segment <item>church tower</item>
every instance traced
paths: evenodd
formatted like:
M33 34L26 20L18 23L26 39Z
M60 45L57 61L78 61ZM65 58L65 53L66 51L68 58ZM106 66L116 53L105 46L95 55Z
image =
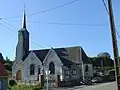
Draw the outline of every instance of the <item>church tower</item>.
M18 41L16 49L16 60L22 60L24 55L26 55L29 50L29 32L27 31L26 24L26 16L25 9L23 13L22 27L18 32Z

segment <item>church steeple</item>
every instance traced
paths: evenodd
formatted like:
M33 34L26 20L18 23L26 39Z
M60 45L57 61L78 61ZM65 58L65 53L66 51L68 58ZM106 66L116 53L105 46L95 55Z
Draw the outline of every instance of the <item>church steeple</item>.
M22 26L22 28L26 29L26 13L24 9L23 15Z
M26 15L25 6L24 4L24 8L23 17L22 24L22 28L26 29Z
M20 30L18 32L18 41L16 49L16 60L22 60L24 56L28 53L29 49L29 32L27 31L26 24L26 15L25 8L23 14L22 26Z

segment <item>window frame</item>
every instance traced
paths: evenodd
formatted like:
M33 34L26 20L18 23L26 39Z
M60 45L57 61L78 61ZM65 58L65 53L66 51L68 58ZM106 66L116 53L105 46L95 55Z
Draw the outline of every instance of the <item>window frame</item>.
M70 74L70 70L64 70L65 76L69 76Z
M41 73L41 69L42 68L38 67L38 75L42 74Z
M30 64L30 75L35 75L35 65L34 64Z
M49 64L49 68L50 74L55 74L55 65L53 61L52 60Z
M89 70L89 65L86 65L85 68L85 72L88 72Z
M72 75L77 75L77 70L75 69L72 70Z

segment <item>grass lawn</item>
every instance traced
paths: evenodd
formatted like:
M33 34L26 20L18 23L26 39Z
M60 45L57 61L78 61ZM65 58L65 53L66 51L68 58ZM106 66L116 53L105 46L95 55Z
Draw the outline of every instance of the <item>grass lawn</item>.
M41 89L37 86L27 85L17 85L9 88L12 88L9 90L39 90ZM35 88L39 88L40 89L35 89Z

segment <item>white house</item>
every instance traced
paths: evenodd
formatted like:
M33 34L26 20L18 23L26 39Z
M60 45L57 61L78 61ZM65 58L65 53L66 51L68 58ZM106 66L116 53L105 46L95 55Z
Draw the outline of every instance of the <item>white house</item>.
M36 50L29 50L29 33L26 28L26 15L24 11L23 16L22 28L18 31L18 43L16 49L16 55L14 63L12 67L12 72L13 78L14 76L16 80L28 81L35 80L35 81L39 80L39 75L45 75L45 71L50 71L50 74L55 75L60 75L60 79L61 81L68 80L80 80L85 78L86 77L92 77L93 75L92 63L91 62L84 51L82 47L78 46L71 47L57 48L46 49Z

